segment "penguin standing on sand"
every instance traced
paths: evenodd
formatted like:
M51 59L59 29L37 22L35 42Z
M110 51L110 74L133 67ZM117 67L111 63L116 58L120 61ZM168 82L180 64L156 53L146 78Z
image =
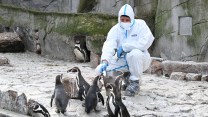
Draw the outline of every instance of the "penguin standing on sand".
M87 93L90 87L90 85L86 82L81 73L80 69L77 67L73 67L73 68L67 71L68 72L72 72L77 73L76 76L76 83L78 91L78 99L82 100L81 101L85 99Z
M50 117L50 115L47 109L42 105L36 101L32 100L29 100L28 103L28 111L29 115L31 115L33 117Z
M90 87L87 93L85 100L85 111L86 113L90 113L90 112L93 108L96 112L100 111L96 109L98 101L100 100L98 99L102 100L103 106L104 104L104 99L101 93L100 92L100 87L99 89L97 82L98 84L99 80L104 76L100 75L96 77L95 78L92 85Z
M55 104L57 109L56 112L59 113L61 112L63 115L66 111L66 108L68 104L69 98L69 97L65 91L64 88L63 84L61 82L62 75L57 75L56 78L55 87L54 92L51 98L51 106L52 108L53 99L55 99Z
M81 61L85 62L89 61L89 50L87 50L86 45L83 40L83 43L80 39L76 38L75 41L74 53L77 61Z
M115 102L115 97L112 93L111 95L107 97L106 105L108 114L109 117L118 117L118 113L121 117L120 108ZM113 107L111 107L112 104ZM112 111L113 110L115 111Z
M121 117L130 117L130 115L126 107L123 103L121 98L122 82L123 74L119 76L117 76L117 77L114 84L107 84L107 88L108 87L113 90L111 90L111 95L107 97L110 98L108 99L112 98L112 102L115 107L115 110L113 111L112 110L110 107L111 106L107 106L107 108L109 116L115 117L119 117L118 116L119 113ZM109 101L105 104L109 105L109 102L111 101L107 100ZM113 113L111 112L115 112Z

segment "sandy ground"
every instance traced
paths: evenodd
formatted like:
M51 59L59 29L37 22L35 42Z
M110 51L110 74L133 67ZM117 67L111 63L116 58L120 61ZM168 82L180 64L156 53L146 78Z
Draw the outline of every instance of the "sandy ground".
M167 117L178 117L182 116L193 117L208 117L208 82L194 82L178 81L170 80L167 78L162 77L158 77L153 75L144 74L142 77L142 81L141 90L138 96L132 97L127 97L123 101L128 109L131 116L136 117L154 117L158 116ZM88 63L79 63L48 59L35 54L33 53L28 52L24 53L0 53L0 56L8 57L12 66L0 66L0 91L14 90L21 94L23 91L29 99L33 99L44 105L49 111L52 117L61 117L64 115L59 115L55 113L55 107L50 107L50 99L53 92L55 80L55 76L62 73L66 73L67 70L77 65L81 70L82 74L90 84L95 76L94 69L92 69ZM106 107L101 105L99 102L98 108L101 110L98 114L93 111L89 114L86 114L83 107L80 105L84 102L77 100L70 100L69 106L67 108L67 115L77 117L102 117L107 115ZM103 88L102 94L105 96L105 92Z

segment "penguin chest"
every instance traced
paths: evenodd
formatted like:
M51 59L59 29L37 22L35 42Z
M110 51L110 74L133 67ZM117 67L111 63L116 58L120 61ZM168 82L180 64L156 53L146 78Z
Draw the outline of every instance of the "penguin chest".
M113 99L111 95L108 103L109 103L109 106L113 113L116 114L114 113L115 109L114 102L115 102L114 97Z
M76 60L80 60L84 61L85 59L85 53L81 50L77 48L74 49L74 55L75 53Z

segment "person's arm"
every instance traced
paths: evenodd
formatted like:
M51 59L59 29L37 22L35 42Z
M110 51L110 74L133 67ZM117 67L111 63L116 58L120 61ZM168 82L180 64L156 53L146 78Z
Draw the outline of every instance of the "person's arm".
M102 49L101 62L104 61L105 61L109 62L111 58L112 58L115 53L115 49L117 48L117 30L115 25L114 27L112 27L110 31L108 33L106 41L105 41Z
M145 51L152 45L154 38L154 37L151 32L151 31L145 22L146 21L142 21L142 23L140 23L141 29L139 32L139 38L134 40L130 42L123 43L122 45L123 51L128 52L129 52L134 49L138 49L144 51Z

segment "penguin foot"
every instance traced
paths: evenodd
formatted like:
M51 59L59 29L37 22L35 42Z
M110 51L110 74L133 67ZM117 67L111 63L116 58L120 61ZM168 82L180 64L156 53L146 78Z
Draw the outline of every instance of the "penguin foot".
M96 110L98 109L94 108L95 112L97 113L101 111L102 110Z
M85 107L85 103L84 104L83 102L82 107Z
M66 110L60 112L64 115L65 115Z
M60 113L60 110L58 109L55 110L56 113Z

